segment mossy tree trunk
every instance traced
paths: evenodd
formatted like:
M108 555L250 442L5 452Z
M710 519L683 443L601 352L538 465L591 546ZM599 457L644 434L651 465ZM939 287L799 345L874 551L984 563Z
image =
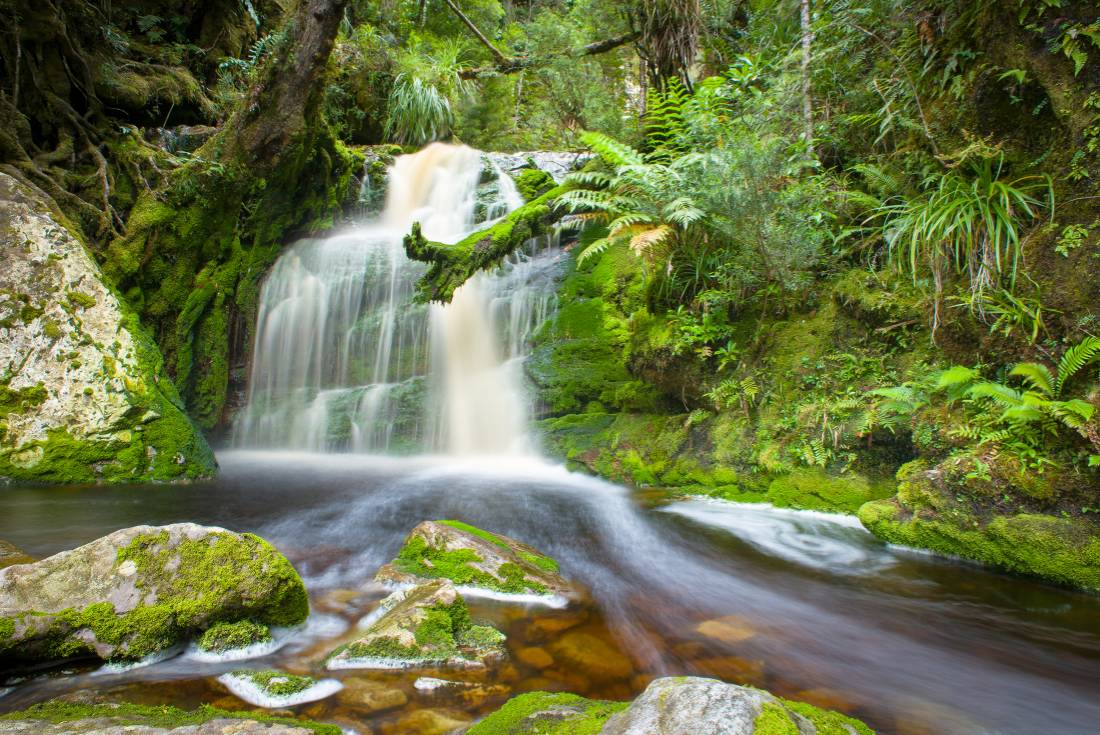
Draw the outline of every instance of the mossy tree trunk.
M323 78L347 0L301 0L285 25L284 38L259 73L259 79L221 130L198 150L190 162L169 175L163 185L140 196L124 231L107 250L105 269L151 326L194 419L207 430L221 423L228 392L232 355L231 342L247 346L258 294L259 280L289 237L329 225L342 206L358 159L332 135L322 116Z

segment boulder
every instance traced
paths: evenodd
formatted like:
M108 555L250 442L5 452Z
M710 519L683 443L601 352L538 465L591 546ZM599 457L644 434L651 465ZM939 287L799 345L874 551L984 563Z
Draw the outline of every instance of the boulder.
M696 735L702 731L712 735L771 735L780 733L794 735L870 735L872 731L859 721L839 713L822 710L808 704L783 700L763 690L729 684L718 680L693 677L666 677L654 681L624 710L611 717L599 732L603 735Z
M377 618L359 638L334 650L325 660L328 669L365 668L399 668L438 665L481 667L491 660L502 658L504 635L490 626L472 625L466 604L450 580L436 580L391 594L381 602Z
M36 560L14 545L6 541L0 540L0 568L20 564L32 563Z
M511 594L530 594L568 598L578 598L576 590L560 576L558 562L528 546L508 537L492 533L458 521L443 520L424 522L415 527L405 541L396 559L380 569L375 578L378 582L404 584L417 583L428 579L445 578L464 588Z
M185 413L177 391L163 369L162 355L133 312L104 281L97 265L46 195L0 172L0 478L70 483L172 480L212 476L216 470L214 456L201 434Z
M21 711L0 716L0 735L135 735L284 735L341 735L341 730L338 726L284 717L265 716L254 713L224 711L208 707L187 711L166 705L149 706L132 704L83 704L59 700L53 700Z
M633 703L592 700L565 693L533 692L516 697L470 729L466 735L572 735L579 732L603 735L799 735L874 735L864 723L839 713L823 710L808 704L781 699L765 691L697 677L669 677L654 680Z
M32 664L86 656L131 662L159 653L220 623L248 620L264 625L287 626L304 622L309 610L306 589L290 562L260 537L186 523L159 527L141 526L121 530L70 551L62 552L36 563L13 566L0 570L0 669L6 664Z

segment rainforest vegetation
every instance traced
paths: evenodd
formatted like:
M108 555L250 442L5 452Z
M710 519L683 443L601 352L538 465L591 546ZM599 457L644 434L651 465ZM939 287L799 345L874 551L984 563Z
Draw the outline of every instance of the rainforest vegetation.
M540 452L571 469L642 491L849 514L881 541L927 550L1074 590L1100 591L1100 7L1087 0L0 0L0 237L0 479L80 485L212 478L218 470L211 447L229 446L248 394L265 280L293 242L325 235L382 211L389 167L400 157L440 141L520 158L510 183L523 203L456 242L437 241L416 222L404 234L403 253L418 262L415 302L449 303L458 290L549 234L565 249L548 309L523 344L522 372L533 398L529 421ZM789 732L800 718L842 716L773 697L755 723L756 732ZM465 622L435 642L460 661L470 616L451 588L434 589L428 622L459 609ZM595 733L621 706L600 700L553 694ZM517 700L472 732L513 732L509 711L538 718L543 699ZM530 152L572 153L570 172L554 177ZM432 548L470 577L467 552ZM0 613L0 661L17 628ZM413 646L400 635L372 641L370 651ZM487 587L511 592L518 588L510 571ZM49 646L77 645L52 627ZM424 408L409 388L408 415ZM36 250L61 238L67 250Z

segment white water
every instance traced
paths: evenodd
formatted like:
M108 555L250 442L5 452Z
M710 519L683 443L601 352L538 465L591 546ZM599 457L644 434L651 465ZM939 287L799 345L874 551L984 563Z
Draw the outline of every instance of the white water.
M523 203L510 178L473 148L435 143L417 153L399 157L390 170L384 210L378 218L331 237L298 241L276 262L261 291L248 399L235 424L234 439L237 446L374 453L444 452L467 455L531 453L527 430L529 410L520 366L531 334L556 308L552 274L560 255L553 242L544 242L510 258L497 272L478 274L456 292L451 305L415 305L411 297L425 266L406 259L401 239L417 221L428 239L452 243Z

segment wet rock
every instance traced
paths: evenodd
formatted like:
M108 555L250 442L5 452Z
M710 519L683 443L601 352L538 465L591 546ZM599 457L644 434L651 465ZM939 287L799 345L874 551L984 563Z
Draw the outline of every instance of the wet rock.
M549 647L554 659L567 664L572 668L580 669L580 673L595 681L629 678L634 671L631 661L601 638L590 633L577 631L568 633Z
M380 569L375 578L378 582L404 584L415 583L434 578L446 578L460 586L508 594L530 594L568 598L577 596L576 591L559 575L557 562L528 546L508 537L488 532L458 521L428 521L417 526L406 539L397 558Z
M872 732L863 723L840 714L819 709L808 704L783 700L765 691L697 677L669 677L655 680L627 709L611 717L600 731L601 735L698 735L701 731L713 735L771 735L775 733L789 733L793 735L867 735Z
M307 676L299 676L276 670L252 670L246 669L227 673L218 677L218 681L236 696L252 705L267 708L281 708L321 700L331 696L343 688L343 684L332 679L317 680Z
M6 541L0 540L0 569L17 564L25 564L34 562L36 560L14 545Z
M709 638L728 644L735 644L754 637L757 633L744 619L738 616L731 615L716 619L704 621L697 626L695 630Z
M588 610L583 607L575 607L567 610L557 611L548 615L540 615L529 622L524 629L524 638L529 641L541 643L546 642L558 637L564 631L578 626L588 621L590 616Z
M355 677L343 679L344 689L338 694L338 700L341 705L361 712L370 713L379 712L403 706L407 703L408 699L404 691L373 680Z
M763 685L765 681L765 663L760 660L752 660L734 656L722 656L696 659L691 662L693 670L701 674L746 685L759 686Z
M0 477L62 483L148 481L212 476L216 469L214 457L204 438L183 411L181 401L163 367L163 357L127 305L106 285L101 271L76 235L67 229L53 202L44 194L0 172L0 320Z
M382 601L375 620L358 639L335 649L326 659L328 669L361 668L396 668L432 665L480 666L504 656L504 635L491 627L471 624L467 605L450 580L436 580L394 593Z
M339 735L338 728L305 720L261 714L247 714L210 709L187 711L166 705L148 706L129 704L110 704L80 705L55 700L9 715L0 722L0 735L291 735Z
M446 735L466 726L471 720L461 713L448 710L420 709L403 716L395 723L383 725L382 730L383 735Z
M13 566L0 570L0 633L0 665L41 663L82 656L132 662L163 652L219 623L249 620L265 625L286 626L304 622L309 610L305 587L289 561L264 540L250 534L238 534L219 528L183 523L159 527L141 526L120 530L71 551L63 552L32 564Z
M553 657L542 648L532 647L525 647L517 650L515 655L518 660L527 665L540 670L551 667L554 663Z

